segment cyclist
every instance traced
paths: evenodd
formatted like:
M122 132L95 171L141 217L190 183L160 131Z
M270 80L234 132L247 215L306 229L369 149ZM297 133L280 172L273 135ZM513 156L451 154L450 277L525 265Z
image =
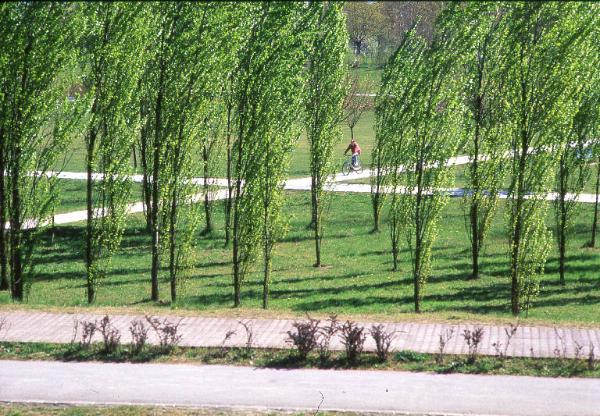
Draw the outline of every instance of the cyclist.
M359 145L356 141L355 139L351 139L351 141L344 153L345 156L348 152L349 151L351 151L352 155L352 168L355 169L358 165L358 157L361 153L361 149Z

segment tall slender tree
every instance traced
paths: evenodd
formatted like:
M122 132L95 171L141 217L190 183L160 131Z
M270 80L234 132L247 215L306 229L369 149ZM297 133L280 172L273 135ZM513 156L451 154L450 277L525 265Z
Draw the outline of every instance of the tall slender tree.
M570 3L507 3L507 27L510 55L509 77L508 83L511 87L507 96L511 118L510 128L511 142L510 182L507 214L510 249L511 289L511 309L514 316L531 307L539 289L539 276L543 271L549 248L550 236L545 224L547 205L545 198L551 183L551 176L546 173L555 170L566 139L553 134L568 122L562 109L573 87L573 70L579 43L590 30L590 18L578 18L579 12L587 5Z
M205 121L213 105L213 99L218 93L225 38L222 34L228 32L229 14L235 5L224 3L161 3L156 5L159 27L154 56L149 64L152 69L148 88L152 95L152 105L150 113L153 129L152 144L151 202L150 206L152 233L152 299L158 299L158 277L161 254L166 253L168 261L171 301L176 302L179 271L186 269L195 240L194 236L200 222L201 205L196 204L196 189L193 178L200 175L201 161L193 155L199 155L206 127Z
M23 301L27 287L26 280L33 270L32 254L39 241L36 237L51 214L56 194L56 178L45 174L55 165L58 156L64 149L70 137L73 125L80 119L73 114L79 104L67 102L67 91L73 83L77 26L80 21L77 15L79 10L71 5L59 3L18 2L2 5L1 15L2 37L2 119L0 123L4 142L6 176L6 199L10 228L8 238L10 254L10 278L12 299Z
M232 169L235 184L233 193L232 220L234 306L240 306L242 281L262 248L265 263L263 291L263 306L267 306L270 271L270 254L277 234L282 186L286 162L294 136L293 125L302 91L302 85L299 78L306 55L308 37L306 32L312 30L316 9L300 3L267 2L249 5L246 41L240 52L240 60L235 74L236 80L236 140L234 144ZM279 84L273 84L271 79L276 79ZM281 85L273 90L272 85Z
M595 137L593 136L600 114L598 107L600 103L600 72L598 68L600 64L600 55L596 44L597 40L590 36L586 36L578 49L578 61L573 76L573 87L562 109L567 121L562 129L557 132L567 138L559 159L556 181L557 197L554 204L559 256L559 281L561 285L565 285L566 264L567 256L567 245L571 232L573 217L577 212L580 205L577 200L590 177L590 163L592 159Z
M343 116L343 108L346 72L345 57L347 38L345 18L343 11L343 3L330 2L315 2L310 5L317 9L318 18L308 61L305 104L306 112L305 121L307 136L310 148L311 194L311 209L315 243L315 267L321 267L321 244L323 237L323 215L325 203L324 198L324 189L328 176L333 173L333 153L335 144L339 142L341 138L339 123Z
M7 152L5 128L4 125L8 120L8 107L7 102L8 96L7 92L8 82L7 78L0 81L0 290L6 290L10 289L8 271L8 259L6 233L7 209L8 209L5 178ZM9 17L8 10L9 5L3 4L0 7L0 72L3 73L10 57L7 54L9 47L6 43L10 38L8 32L10 28L5 20Z
M418 37L413 29L406 34L405 39L390 65L401 65L406 61L410 62L411 71L389 71L398 79L385 80L396 87L390 93L396 97L405 96L405 100L396 99L395 118L391 132L385 133L393 139L388 151L391 153L392 193L391 213L392 241L401 233L405 236L411 258L414 292L414 305L416 313L420 313L424 286L431 273L431 253L441 211L448 197L441 189L449 184L450 174L447 163L449 158L455 154L460 137L457 131L457 94L451 87L457 83L453 72L456 57L446 51L453 49L452 38L444 32L438 33L430 45ZM400 119L406 123L397 123Z
M504 80L505 54L503 50L506 26L501 22L504 17L502 7L497 3L469 3L465 5L452 3L452 23L458 32L462 32L465 61L466 82L464 124L467 138L466 147L469 157L465 203L467 231L471 242L471 279L478 279L480 275L480 257L486 237L498 204L500 188L506 175L505 158L508 147L507 136L504 127L506 123L503 98Z
M130 153L138 131L135 114L137 100L135 95L141 73L142 56L148 17L142 12L147 9L126 3L115 3L105 4L92 3L84 5L86 24L82 41L82 57L89 69L84 81L91 106L86 135L87 206L86 247L85 256L87 279L87 299L89 303L94 302L99 281L106 276L111 256L119 246L124 227L127 203L130 193Z

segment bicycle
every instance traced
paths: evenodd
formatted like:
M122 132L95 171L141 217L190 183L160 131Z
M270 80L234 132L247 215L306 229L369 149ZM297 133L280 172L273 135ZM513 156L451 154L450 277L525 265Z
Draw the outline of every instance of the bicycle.
M344 162L342 166L342 172L344 176L348 176L351 172L362 173L363 169L363 167L359 156L357 154L356 156L356 165L352 165L352 156L348 157Z

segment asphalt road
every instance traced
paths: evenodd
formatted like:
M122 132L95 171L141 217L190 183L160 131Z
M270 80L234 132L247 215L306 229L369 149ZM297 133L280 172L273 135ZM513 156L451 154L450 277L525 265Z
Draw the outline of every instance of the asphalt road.
M378 371L294 370L257 369L246 367L188 365L174 364L117 364L26 361L0 361L0 402L38 402L72 404L127 404L231 407L316 410L322 399L321 410L335 410L389 412L402 412L410 414L531 415L600 415L600 379L561 379L503 376L451 375Z

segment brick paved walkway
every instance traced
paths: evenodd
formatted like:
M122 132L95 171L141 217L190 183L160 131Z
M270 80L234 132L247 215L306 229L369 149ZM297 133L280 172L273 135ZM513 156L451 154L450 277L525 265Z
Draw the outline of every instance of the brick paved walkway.
M600 328L587 329L520 326L513 337L506 355L515 356L553 357L559 351L570 357L575 356L578 344L582 347L579 355L587 356L591 344L595 347L596 355L600 355ZM67 343L73 339L74 322L101 320L102 315L37 312L22 311L16 312L0 312L0 321L5 320L4 328L0 332L0 340L9 341ZM395 336L392 345L392 350L410 350L420 352L438 352L440 334L453 330L453 335L446 347L445 354L465 354L469 350L462 335L464 330L473 330L476 326L469 324L460 324L454 325L434 323L403 323L383 323L388 331L395 331ZM164 316L158 318L167 320L174 323L180 321L181 346L221 346L228 331L236 331L226 342L226 346L244 346L247 339L245 329L236 318L183 317ZM293 321L280 319L245 319L244 322L251 326L253 334L253 346L265 348L288 348L287 333L292 327ZM493 344L498 342L506 346L505 326L483 325L484 335L480 347L480 354L495 355L496 351ZM124 315L111 315L111 322L121 331L123 344L130 341L129 325L133 319L144 319L144 316ZM365 349L374 350L375 346L372 338L368 335ZM332 344L332 349L344 349L337 337ZM361 322L360 325L371 328L373 322ZM152 343L158 342L153 333L148 341ZM95 340L100 341L100 335L96 333ZM81 325L79 325L79 337L81 333Z

